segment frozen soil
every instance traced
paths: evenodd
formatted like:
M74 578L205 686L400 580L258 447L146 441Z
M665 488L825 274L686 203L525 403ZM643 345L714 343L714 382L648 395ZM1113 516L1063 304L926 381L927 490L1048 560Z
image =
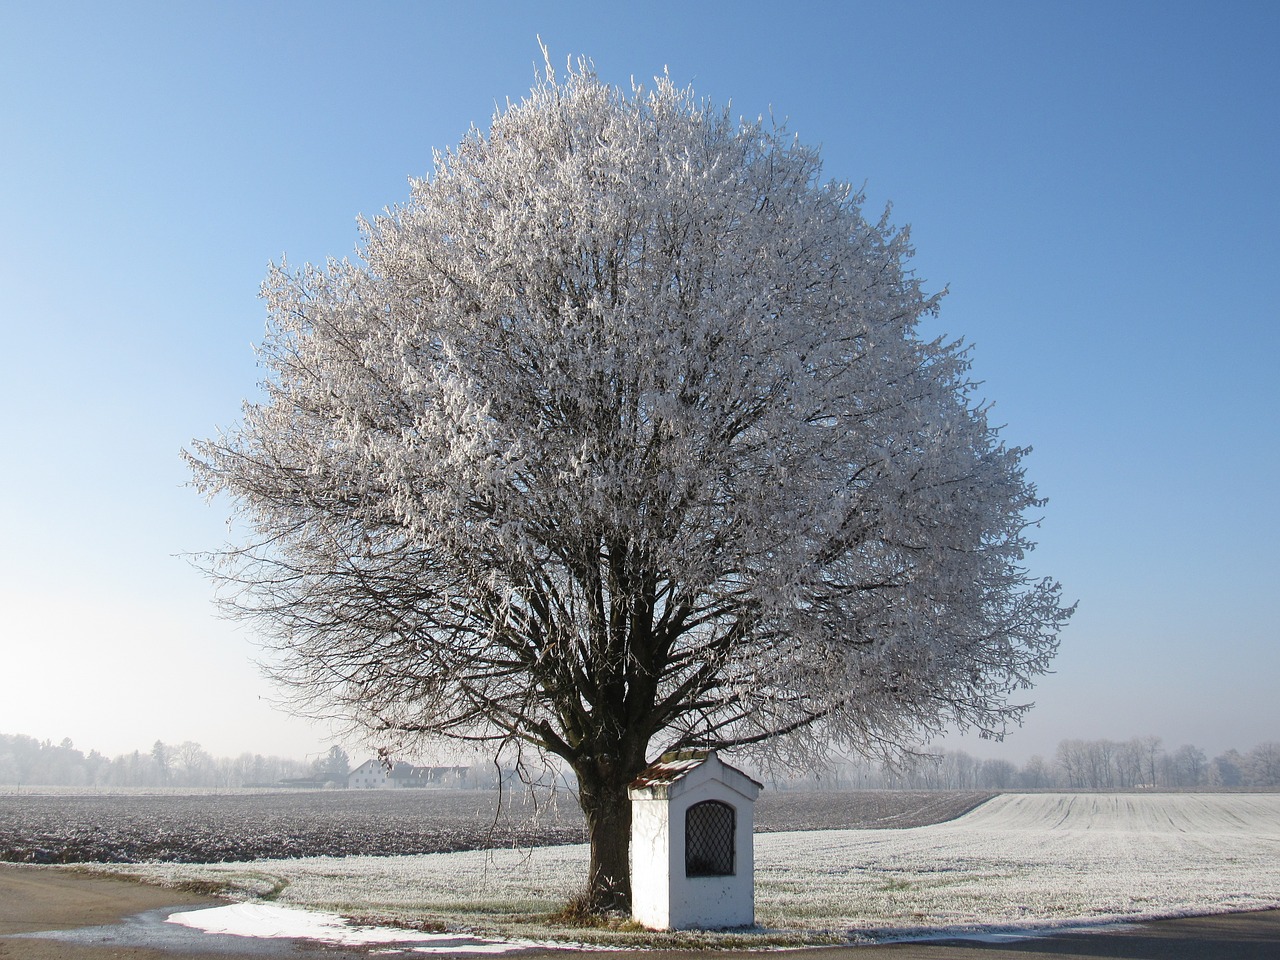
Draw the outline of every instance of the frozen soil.
M539 803L508 796L500 809L496 791L352 791L260 792L167 795L27 794L0 796L0 861L45 863L100 862L122 863L153 862L206 863L309 856L390 855L462 851L488 846L537 845L581 842L582 818L568 808L572 799L543 798Z
M163 795L35 793L0 794L0 861L27 863L130 863L153 862L208 863L324 856L385 856L578 843L585 839L582 816L573 797L566 793L530 799L527 794L507 794L500 805L497 791L350 791ZM907 827L946 822L971 810L992 794L912 791L833 791L813 792L765 790L755 808L757 832Z
M755 833L763 833L839 829L884 829L926 826L952 821L997 795L989 792L868 790L864 791L773 791L765 789L760 795L755 807Z

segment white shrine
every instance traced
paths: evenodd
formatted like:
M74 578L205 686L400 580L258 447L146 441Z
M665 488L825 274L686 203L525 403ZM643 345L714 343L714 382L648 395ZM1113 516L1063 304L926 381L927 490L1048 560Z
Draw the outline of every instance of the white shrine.
M631 856L632 918L651 929L722 929L754 925L753 805L763 785L719 759L714 751L682 751L663 755L628 787L632 806Z

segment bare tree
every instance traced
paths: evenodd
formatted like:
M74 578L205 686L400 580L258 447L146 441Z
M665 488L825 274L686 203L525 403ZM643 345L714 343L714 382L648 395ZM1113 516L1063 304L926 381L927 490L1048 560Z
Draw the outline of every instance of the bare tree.
M1117 745L1113 741L1106 739L1088 741L1088 758L1089 780L1090 786L1096 789L1111 789L1115 784L1115 760Z
M1209 762L1208 781L1211 786L1234 788L1240 786L1245 782L1244 771L1246 764L1245 758L1235 749L1230 749Z
M365 225L360 261L272 271L264 286L270 328L260 351L266 401L245 406L242 423L187 455L199 488L230 496L247 538L212 565L236 611L253 619L277 650L276 672L306 710L343 713L374 734L527 744L561 758L574 770L591 840L590 893L598 906L628 899L629 784L655 753L678 747L766 748L784 762L822 752L830 741L866 752L899 745L951 723L997 737L1026 709L1009 698L1046 670L1067 616L1057 583L1027 575L1028 515L1043 503L1023 473L1024 449L1004 446L972 393L966 351L956 342L919 338L916 323L939 306L910 271L908 232L862 217L862 197L846 185L821 183L817 153L762 123L740 124L661 77L652 91L619 92L582 65L561 82L549 68L528 99L497 114L487 135L475 130L413 186L409 203Z
M1207 772L1206 757L1203 750L1196 746L1188 744L1179 747L1168 758L1168 785L1176 787L1191 787L1201 785Z
M1054 784L1053 773L1049 765L1041 755L1033 755L1028 759L1021 772L1021 786L1030 789L1042 789Z
M212 782L215 766L213 758L204 750L200 744L192 741L186 741L172 750L172 756L175 762L179 783L184 786L208 786Z
M981 762L974 787L990 790L1005 790L1011 787L1018 778L1018 768L1011 762L1004 759L988 759Z
M1144 742L1138 738L1131 738L1130 740L1117 744L1115 752L1115 764L1117 775L1117 784L1122 790L1142 785L1146 748Z
M945 750L940 757L940 771L941 781L940 785L943 789L964 790L976 789L976 778L980 763L966 752L959 750Z
M1158 774L1159 760L1162 753L1162 739L1153 735L1148 735L1140 739L1144 756L1144 767L1143 774L1146 786L1155 787L1158 781Z
M1248 754L1246 764L1250 784L1256 786L1273 786L1280 785L1280 743L1268 741L1256 745Z
M1079 789L1087 784L1088 771L1088 747L1085 741L1077 739L1060 741L1056 753L1055 761L1067 786Z

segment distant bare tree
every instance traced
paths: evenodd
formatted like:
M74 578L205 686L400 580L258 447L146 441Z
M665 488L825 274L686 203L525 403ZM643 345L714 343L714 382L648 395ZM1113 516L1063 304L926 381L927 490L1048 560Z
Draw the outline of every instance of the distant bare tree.
M981 764L978 770L976 788L988 790L1005 790L1011 788L1015 783L1018 777L1018 769L1012 762L1002 759L985 759Z
M1140 785L1142 781L1145 759L1145 746L1140 738L1134 738L1116 745L1114 760L1118 786L1123 789L1133 788Z
M1041 755L1032 755L1022 769L1020 779L1022 787L1029 789L1042 789L1053 785L1053 777L1051 767Z
M1204 751L1196 746L1188 744L1179 747L1169 758L1170 786L1182 788L1198 786L1203 783L1206 771L1206 757Z
M940 772L943 789L965 790L974 789L975 785L978 762L966 752L959 750L947 750L942 753Z
M1269 741L1256 745L1248 754L1247 767L1251 785L1260 786L1280 786L1280 743Z
M1238 751L1231 749L1216 757L1209 763L1208 776L1208 783L1213 786L1230 787L1237 787L1245 784L1245 772L1247 765L1247 761Z
M1115 776L1114 760L1117 744L1107 739L1100 739L1085 742L1085 750L1088 785L1094 789L1111 789L1114 785Z
M1062 740L1057 747L1055 761L1067 786L1074 788L1084 787L1087 783L1088 759L1088 750L1085 741L1077 739Z
M181 785L195 787L212 785L215 766L213 759L198 742L186 741L177 747L174 753L176 778Z
M1140 738L1144 757L1144 764L1143 775L1146 785L1153 787L1157 784L1159 761L1162 751L1161 747L1162 743L1161 738L1151 735Z

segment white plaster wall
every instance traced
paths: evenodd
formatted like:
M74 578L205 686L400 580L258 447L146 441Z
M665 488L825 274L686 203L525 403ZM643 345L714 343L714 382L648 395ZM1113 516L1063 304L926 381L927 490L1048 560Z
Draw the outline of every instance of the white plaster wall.
M632 800L631 872L632 888L632 917L638 922L653 929L670 929L670 891L668 880L670 865L670 838L667 801L658 799Z
M391 786L386 770L381 764L374 761L367 761L349 775L348 782L349 787L361 789L384 789Z
M753 803L717 781L706 781L682 792L669 803L669 842L667 863L670 879L670 902L667 928L676 929L738 927L754 925ZM690 806L708 799L720 800L735 809L735 875L720 877L687 877L685 873L685 815Z

